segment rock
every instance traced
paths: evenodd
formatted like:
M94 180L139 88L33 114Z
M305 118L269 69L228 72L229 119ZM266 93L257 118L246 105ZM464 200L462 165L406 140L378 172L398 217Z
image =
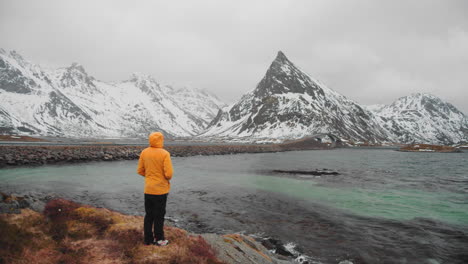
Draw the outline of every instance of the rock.
M302 264L309 264L309 262L307 258L303 256L300 256L296 258L295 261L296 262Z
M104 156L104 160L112 160L113 158L114 157L110 154L105 154Z
M287 260L282 260L277 257L261 244L250 237L237 234L220 236L215 234L203 234L202 237L214 248L217 253L217 257L224 262L230 264L282 264L291 263L293 259Z
M10 209L10 206L8 204L4 203L0 203L0 213L8 213Z
M275 252L276 254L288 257L292 257L295 255L288 251L280 240L272 238L266 238L268 239L263 239L261 242L263 246L267 248L267 249Z
M25 208L29 208L30 205L27 199L21 198L23 199L18 199L18 202L19 208L23 209Z
M261 240L263 241L261 242L263 246L269 250L274 250L276 247L276 245L271 242L270 239L263 239L265 240Z
M37 201L31 201L29 204L29 208L34 211L39 212L43 212L43 211L45 207L45 202L40 201L36 200Z
M9 204L11 208L19 209L20 207L20 205L18 201L16 200L12 200L7 204Z
M285 248L284 245L280 245L276 247L275 253L280 255L289 257L293 257L294 255Z
M3 214L18 214L22 212L12 203L0 203L0 213Z

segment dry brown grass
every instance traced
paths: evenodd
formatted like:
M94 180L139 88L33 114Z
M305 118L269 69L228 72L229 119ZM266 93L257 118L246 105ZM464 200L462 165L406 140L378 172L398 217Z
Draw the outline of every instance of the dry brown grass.
M27 209L23 209L21 214L4 214L0 216L0 263L52 263L69 263L73 264L90 263L149 263L196 264L208 263L213 264L223 263L216 258L214 250L202 237L191 235L184 230L178 228L166 226L164 231L170 243L167 247L147 246L143 245L143 217L125 215L105 209L87 206L61 199L57 199L49 202L46 206L43 214Z

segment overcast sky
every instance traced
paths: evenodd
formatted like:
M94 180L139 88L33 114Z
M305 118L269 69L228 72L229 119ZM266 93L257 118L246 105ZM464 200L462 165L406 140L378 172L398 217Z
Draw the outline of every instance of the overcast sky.
M17 51L33 62L54 67L66 66L78 61L92 76L105 81L126 80L133 71L152 75L158 80L205 89L214 93L226 102L233 102L243 94L255 88L279 50L283 51L289 59L307 73L325 83L331 88L361 104L388 104L400 97L416 92L428 92L450 102L468 115L468 1L432 0L408 1L345 0L339 1L271 1L223 1L219 0L205 1L83 1L34 1L0 0L0 48Z

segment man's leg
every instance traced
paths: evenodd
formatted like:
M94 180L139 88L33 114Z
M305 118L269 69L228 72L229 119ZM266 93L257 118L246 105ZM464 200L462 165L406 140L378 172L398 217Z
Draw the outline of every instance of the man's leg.
M155 201L154 222L154 232L155 240L157 241L161 240L165 240L164 231L164 219L166 211L166 206L168 193L163 195L157 195L156 202Z
M155 212L154 214L155 209L155 205L153 195L145 194L144 195L145 212L144 223L144 243L147 244L152 244L153 242L153 235L152 228L155 218L154 219Z

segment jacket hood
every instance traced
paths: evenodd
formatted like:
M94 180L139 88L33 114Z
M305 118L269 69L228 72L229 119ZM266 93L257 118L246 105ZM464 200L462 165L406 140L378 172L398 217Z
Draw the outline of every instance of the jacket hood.
M149 139L149 143L151 147L160 148L162 148L164 143L164 137L162 133L160 132L154 132L150 134Z

